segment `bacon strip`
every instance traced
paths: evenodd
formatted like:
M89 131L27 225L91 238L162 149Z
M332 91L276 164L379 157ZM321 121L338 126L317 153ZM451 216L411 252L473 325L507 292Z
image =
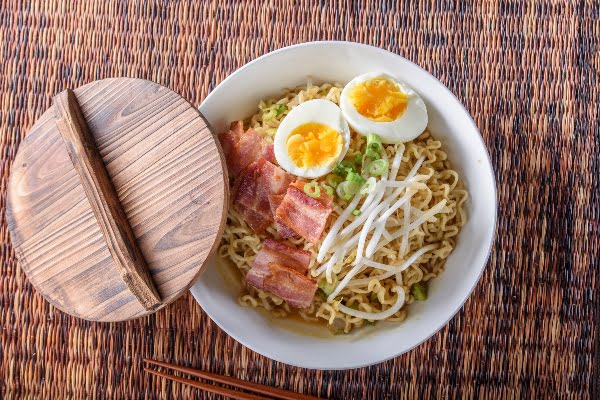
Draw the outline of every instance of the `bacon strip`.
M304 274L308 271L311 254L309 251L296 249L285 244L271 239L265 239L261 250L257 255L253 264L253 268L263 269L271 263L275 263L280 264Z
M256 265L256 262L246 276L246 282L250 285L255 287L272 293L286 301L290 306L300 308L305 308L309 307L314 297L317 287L317 283L296 271L274 262L272 262L267 265L262 264Z
M274 217L271 208L270 196L284 193L292 181L294 177L268 161L261 158L257 161L252 163L244 170L242 174L236 182L236 186L234 204L237 210L243 215L245 220L252 229L258 233L262 233L270 224L274 222Z
M236 181L236 185L234 205L236 209L240 212L251 229L258 233L262 233L272 222L270 211L266 214L259 201L257 204L259 187L258 183L261 172L260 165L256 162L249 165L240 177Z
M311 304L317 287L316 283L305 275L308 270L311 254L307 251L294 248L283 243L270 239L266 239L252 266L246 277L246 282L250 285L277 295L294 307L305 308Z
M279 194L275 195L270 195L269 199L272 215L273 213L275 224L276 224L276 228L281 238L285 239L299 236L298 234L290 228L284 224L282 220L276 215L276 211L279 206L283 200L284 196L285 195Z
M295 184L289 186L286 194L282 202L276 211L276 216L280 218L283 223L304 238L313 243L317 243L322 235L324 229L329 215L333 210L330 204L326 205L329 200L324 196L323 200L310 197L302 191Z
M244 132L242 121L236 121L232 123L228 132L220 134L218 137L225 155L228 170L230 177L234 178L238 177L243 170L253 162L257 161L260 158L264 158L269 161L275 162L273 145L268 143L255 131L251 128Z
M268 190L269 194L284 194L294 179L292 175L265 159L259 159L258 162L261 167L261 185ZM267 197L266 201L268 201Z

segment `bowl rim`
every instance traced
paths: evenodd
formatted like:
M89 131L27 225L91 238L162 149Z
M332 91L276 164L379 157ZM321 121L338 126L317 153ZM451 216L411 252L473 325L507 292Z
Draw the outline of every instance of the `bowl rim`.
M295 44L277 49L264 54L245 64L231 73L210 91L198 107L200 111L203 105L211 101L214 96L219 94L217 89L227 84L237 74L281 53L305 47L335 45L341 45L367 49L387 53L399 58L426 74L439 89L444 91L453 98L462 109L474 131L478 133L477 137L480 143L485 150L485 155L493 183L493 204L489 204L493 211L493 228L487 244L486 256L479 269L478 275L460 303L444 321L435 326L427 336L406 349L392 353L387 357L375 361L371 361L346 367L334 367L309 365L301 363L291 363L287 360L282 360L277 354L259 346L255 346L244 339L233 334L224 327L218 316L212 314L203 308L201 303L197 296L192 292L196 301L213 322L217 324L225 333L249 349L278 362L303 368L318 370L347 370L361 368L381 363L393 359L414 349L438 333L460 312L480 281L484 271L488 265L497 234L498 214L497 180L490 154L479 129L470 113L452 91L446 87L443 83L429 72L417 64L396 53L379 47L357 42L330 40L314 41Z

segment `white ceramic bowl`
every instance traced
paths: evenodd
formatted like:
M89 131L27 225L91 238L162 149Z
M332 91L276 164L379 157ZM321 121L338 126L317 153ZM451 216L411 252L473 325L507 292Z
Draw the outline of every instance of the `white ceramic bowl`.
M454 167L465 181L470 194L467 206L468 221L460 233L457 246L447 260L445 272L431 282L427 301L413 303L409 308L408 318L403 323L380 323L348 335L321 334L296 322L274 321L264 314L250 308L241 307L237 302L240 286L231 281L215 264L214 260L191 291L206 313L226 332L244 345L265 356L292 365L317 369L343 369L361 367L387 360L406 352L426 340L438 331L457 313L476 285L486 264L495 232L497 205L494 175L487 151L478 130L469 114L451 92L429 73L402 57L375 47L349 42L312 42L284 48L262 56L236 71L215 88L200 106L200 110L216 131L224 131L231 121L247 117L255 112L258 100L280 94L280 89L305 84L308 76L316 82L347 82L357 75L373 71L387 72L405 81L419 93L427 105L429 116L429 128L435 137L441 140Z

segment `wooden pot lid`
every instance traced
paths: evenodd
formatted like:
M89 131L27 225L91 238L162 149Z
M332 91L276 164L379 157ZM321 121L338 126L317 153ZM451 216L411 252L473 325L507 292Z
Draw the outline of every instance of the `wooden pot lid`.
M219 144L197 109L171 90L149 81L126 78L116 78L92 82L73 91L132 231L161 299L159 308L172 302L190 287L200 275L207 257L216 248L225 223L228 191L227 174ZM74 316L94 321L121 321L153 313L142 305L121 276L93 210L55 121L55 108L54 104L37 121L21 144L12 168L7 197L7 218L13 244L21 266L36 289L56 307Z

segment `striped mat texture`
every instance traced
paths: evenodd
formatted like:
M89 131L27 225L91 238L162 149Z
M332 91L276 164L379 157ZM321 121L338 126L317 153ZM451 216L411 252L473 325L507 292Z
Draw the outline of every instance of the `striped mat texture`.
M599 263L600 85L600 3L596 1L433 0L397 1L135 1L1 0L0 13L0 399L25 398L217 398L143 373L142 357L147 356L314 395L338 399L455 398L599 398ZM327 372L300 369L275 362L242 347L211 322L189 294L151 317L120 324L100 324L76 320L54 309L34 291L18 265L10 242L5 217L6 189L12 161L26 132L50 104L52 96L67 87L75 87L97 79L118 76L146 78L165 85L197 105L229 73L253 59L274 49L311 40L350 40L382 47L418 63L447 85L472 113L490 153L497 176L499 215L497 236L489 264L473 295L454 319L429 341L399 358L371 367L349 371Z

